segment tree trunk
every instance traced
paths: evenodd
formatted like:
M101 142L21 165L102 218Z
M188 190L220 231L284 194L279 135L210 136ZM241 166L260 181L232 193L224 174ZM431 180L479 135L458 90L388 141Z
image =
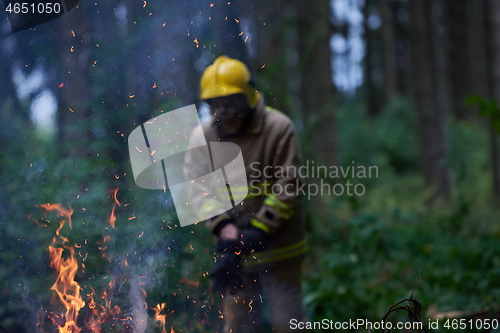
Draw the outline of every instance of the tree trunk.
M470 109L465 104L465 99L472 93L471 78L471 66L472 62L470 57L470 53L463 51L468 51L469 39L468 31L469 31L468 19L469 13L467 0L446 0L448 17L449 43L450 56L449 56L451 92L451 103L454 116L459 119L467 118L470 114ZM469 6L473 6L471 1Z
M332 80L330 42L330 26L328 15L330 11L329 2L325 0L312 2L300 0L295 0L297 41L299 69L298 73L299 81L299 94L303 118L303 122L306 126L306 139L307 149L304 153L306 159L313 161L318 165L332 166L338 164L336 138L336 125L334 107L334 88ZM321 195L310 201L311 206L310 211L314 213L315 217L325 220L329 219L331 215L327 206L321 199Z
M285 1L281 0L272 1L258 0L253 0L247 3L250 5L241 11L252 13L251 19L252 23L252 37L251 44L255 51L253 52L251 62L257 75L256 77L258 84L257 88L261 91L267 104L290 115L297 115L297 109L291 101L290 94L292 87L290 78L293 74L288 67L289 63L289 55L295 53L294 46L290 41L290 34L294 31L293 27L287 28L293 20L293 7Z
M318 1L313 3L297 0L296 4L300 81L300 93L305 123L313 126L313 139L309 146L316 160L319 160L326 165L338 165L336 141L335 116L333 107L334 97L334 89L332 78L330 48L329 44L330 36L328 14L330 10L328 1Z
M446 106L444 102L446 96L441 96L445 93L444 80L438 76L443 74L443 65L439 49L436 49L439 43L436 34L436 20L433 16L432 4L430 0L409 0L411 51L415 83L415 88L419 117L422 156L422 163L426 187L435 187L434 193L428 202L432 202L439 198L446 200L450 198L451 184L447 160L448 155L445 132L446 124Z
M489 0L486 4L485 8L486 33L486 39L488 42L488 62L490 66L488 69L489 76L490 94L491 98L496 99L498 104L500 101L500 29L500 3L497 1ZM491 148L491 156L493 172L493 177L492 181L494 194L497 199L500 198L500 183L499 160L497 135L491 128L490 136Z
M393 8L390 0L380 0L380 14L382 22L381 30L382 38L382 48L384 72L384 85L385 101L387 102L397 94L397 72L395 62L395 42L393 18Z
M65 71L60 75L63 85L60 90L60 104L58 118L59 139L63 147L62 152L63 156L75 156L82 157L90 155L89 146L91 135L89 122L91 113L90 98L90 93L92 90L89 86L89 65L91 49L91 36L89 26L85 18L83 6L79 6L61 17L63 27L59 29L61 33L62 61L62 67Z
M497 134L491 125L490 130L490 139L491 155L492 165L493 173L492 171L493 185L493 191L495 199L500 199L500 179L499 164L498 141Z
M466 16L467 20L468 32L467 40L469 41L468 46L468 56L470 71L471 92L482 96L489 97L491 94L489 84L487 44L485 33L486 33L487 24L485 24L484 16L485 6L483 1L467 1ZM453 69L455 66L451 65Z
M374 50L374 34L369 27L368 22L370 14L369 10L371 2L370 0L366 0L363 9L363 24L365 45L364 68L364 82L363 82L366 93L367 107L368 113L371 115L376 115L379 109L379 105L376 91L372 75L374 67L375 67L372 62Z

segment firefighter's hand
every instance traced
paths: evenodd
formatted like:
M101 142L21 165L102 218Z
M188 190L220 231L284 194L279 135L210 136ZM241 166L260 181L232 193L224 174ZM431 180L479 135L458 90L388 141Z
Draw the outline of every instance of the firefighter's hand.
M240 235L240 231L238 227L234 224L233 223L229 223L222 228L219 233L219 237L226 240L238 240Z
M241 231L241 249L243 254L249 254L255 252L263 251L267 247L268 236L267 232L253 225L252 225L251 220Z
M216 226L213 230L214 235L220 238L227 240L238 240L240 237L240 231L239 229L234 223L231 219L223 219L222 221L218 222ZM218 217L215 217L211 220L215 219L218 219Z
M215 293L219 293L224 296L228 291L234 294L237 290L242 288L243 278L243 269L240 254L240 242L237 240L228 240L220 238L217 243L217 256L215 264L210 274L212 281L212 291Z

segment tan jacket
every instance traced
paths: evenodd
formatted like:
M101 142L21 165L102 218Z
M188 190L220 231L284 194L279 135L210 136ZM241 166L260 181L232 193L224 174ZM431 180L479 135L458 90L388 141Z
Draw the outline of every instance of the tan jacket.
M254 113L243 129L231 136L222 136L214 119L193 130L190 140L193 143L201 141L204 134L207 142L230 142L240 146L247 177L247 183L231 187L231 195L235 202L243 201L232 208L207 221L207 226L211 231L224 219L231 218L239 227L251 219L257 219L263 228L269 232L270 236L267 248L264 252L257 252L245 257L246 270L259 270L299 261L303 258L307 250L305 231L302 182L298 172L301 165L301 152L291 120L282 113L264 105L262 96ZM190 150L187 155L185 165L185 174L188 180L199 176L203 162L210 163L210 159L205 156L194 156L200 154L200 150ZM208 210L217 208L208 198L217 198L217 193L206 187L204 194L191 195L191 202L196 209L203 212L200 216L206 215ZM248 193L245 198L246 189Z

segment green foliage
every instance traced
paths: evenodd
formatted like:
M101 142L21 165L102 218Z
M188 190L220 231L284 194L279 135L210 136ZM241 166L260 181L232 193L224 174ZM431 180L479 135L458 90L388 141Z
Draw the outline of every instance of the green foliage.
M343 164L353 161L358 164L371 165L377 165L383 168L399 173L414 171L419 167L419 149L416 119L416 111L409 100L402 98L395 98L383 109L383 113L377 119L367 119L366 110L361 102L357 100L352 100L339 107L337 111L339 149L341 154L340 159Z
M500 133L500 108L496 99L488 99L483 97L479 95L472 95L466 98L466 105L471 106L479 106L479 113L484 116L490 119L493 127L497 133Z
M377 119L368 119L362 106L354 100L339 109L339 137L342 165L349 165L352 160L359 164L378 165L380 178L363 181L366 186L366 195L355 198L356 205L344 197L321 198L330 206L329 220L315 219L308 239L313 248L306 271L305 292L305 303L309 320L319 320L326 318L336 321L347 321L362 318L380 322L392 304L409 297L415 285L419 282L413 297L423 305L424 323L427 323L426 312L435 305L439 311L472 310L490 306L497 307L500 294L500 250L497 244L500 237L500 229L497 224L498 208L489 194L490 179L488 152L488 136L479 123L450 121L448 134L450 149L449 164L452 170L454 190L452 204L429 207L425 204L426 194L419 171L418 135L414 110L408 100L393 100ZM395 314L388 317L393 322L405 320L404 314Z

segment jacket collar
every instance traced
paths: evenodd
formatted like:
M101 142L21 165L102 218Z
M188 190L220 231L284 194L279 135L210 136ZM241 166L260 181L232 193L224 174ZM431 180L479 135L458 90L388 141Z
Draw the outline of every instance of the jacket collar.
M265 105L264 100L262 94L260 94L259 100L256 106L255 111L247 127L245 128L244 133L249 134L259 134L262 130L264 125L265 111Z

